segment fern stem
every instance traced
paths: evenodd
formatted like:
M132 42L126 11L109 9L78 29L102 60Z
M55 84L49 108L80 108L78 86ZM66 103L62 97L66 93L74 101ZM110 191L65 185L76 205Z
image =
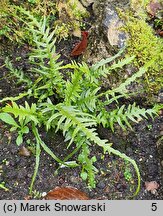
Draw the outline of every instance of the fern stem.
M40 157L41 150L40 147L40 143L38 131L33 122L32 126L32 130L34 135L36 139L36 161L34 171L34 175L33 173L32 180L30 186L30 190L29 194L32 194L33 186L38 172Z

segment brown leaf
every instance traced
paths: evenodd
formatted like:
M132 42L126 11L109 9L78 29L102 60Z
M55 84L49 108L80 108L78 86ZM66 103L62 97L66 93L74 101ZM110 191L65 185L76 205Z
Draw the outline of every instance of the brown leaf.
M87 37L88 39L88 32L87 31L83 31L82 33L81 31L82 36L82 40L77 44L76 45L72 51L70 55L71 56L79 56L80 55L86 50L88 42Z
M44 198L44 199L49 200L89 200L89 197L83 192L73 187L66 187L62 188L60 187L56 187L56 188L47 193L47 194Z
M32 196L28 195L24 197L24 200L31 200L32 198Z
M32 154L31 153L26 147L22 146L20 149L18 154L22 156L24 156L28 157Z
M159 184L155 181L150 181L152 182L145 182L145 187L147 191L149 191L153 194L155 194L157 189L159 188Z
M163 36L163 30L158 30L157 32L162 38Z
M147 6L146 8L148 13L153 17L155 17L155 16L159 9L160 11L161 9L161 4L156 0L152 0Z

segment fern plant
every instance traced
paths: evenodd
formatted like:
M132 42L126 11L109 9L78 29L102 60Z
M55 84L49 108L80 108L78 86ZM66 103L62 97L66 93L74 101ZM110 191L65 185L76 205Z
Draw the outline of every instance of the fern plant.
M140 188L140 174L136 162L126 155L115 149L113 144L108 141L100 138L96 130L100 124L111 129L114 132L117 122L123 130L127 127L132 128L131 122L137 123L138 119L156 115L160 107L157 106L151 109L138 108L135 103L127 106L123 105L119 106L119 100L124 97L128 97L127 86L134 82L138 77L143 76L148 69L150 62L145 65L137 72L117 87L109 90L101 90L102 83L101 78L106 76L113 70L117 70L132 61L135 57L129 57L116 62L110 66L106 65L120 56L123 50L113 57L103 60L94 65L89 66L85 63L79 64L75 62L65 65L59 62L59 56L55 52L55 31L51 32L49 27L46 27L46 19L44 18L42 22L38 22L29 12L19 7L15 8L26 16L24 23L26 23L28 30L31 31L36 46L30 56L30 61L33 66L30 72L36 74L38 78L34 82L32 87L26 83L29 88L27 92L23 93L16 97L8 97L1 100L0 102L11 100L13 105L7 105L1 108L0 119L6 123L12 125L11 130L18 130L17 144L20 145L23 141L23 135L29 132L30 127L36 141L36 164L30 188L30 193L32 193L33 185L38 171L41 148L45 151L55 160L61 165L72 167L78 165L75 163L68 163L74 154L78 154L78 163L81 167L81 176L84 180L88 180L88 184L92 188L96 186L95 176L98 171L94 165L97 156L90 157L90 153L92 145L101 147L104 153L114 154L131 163L134 167L137 175L138 183L134 196L137 194ZM71 148L72 145L75 146L74 150L62 160L56 156L44 142L41 138L39 131L39 127L44 127L48 132L52 127L55 131L62 130L67 144L66 148ZM18 100L23 97L27 100L31 96L37 99L35 103L30 106L26 100L25 106L18 105ZM67 71L67 80L63 77L62 70ZM57 102L50 99L51 95L58 98Z

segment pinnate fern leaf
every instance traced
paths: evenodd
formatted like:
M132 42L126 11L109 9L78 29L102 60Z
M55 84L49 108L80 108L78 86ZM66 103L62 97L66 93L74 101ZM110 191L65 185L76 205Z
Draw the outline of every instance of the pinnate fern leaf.
M125 105L123 105L114 110L110 112L108 117L110 126L113 132L114 130L114 124L117 123L121 126L121 128L125 130L127 125L131 130L132 128L132 127L130 123L129 124L129 120L133 122L138 123L138 120L142 120L140 119L145 118L147 119L148 118L147 114L148 115L153 118L154 115L157 115L157 113L154 109L150 109L140 108L134 103L134 104L131 105L131 104L126 108L125 109Z
M35 124L39 124L39 121L37 115L36 104L33 103L31 106L31 108L28 103L25 100L25 104L24 108L22 105L17 105L17 103L16 102L12 102L12 105L8 105L1 109L5 113L10 113L14 115L16 119L18 116L19 121L24 120L27 118L34 122Z

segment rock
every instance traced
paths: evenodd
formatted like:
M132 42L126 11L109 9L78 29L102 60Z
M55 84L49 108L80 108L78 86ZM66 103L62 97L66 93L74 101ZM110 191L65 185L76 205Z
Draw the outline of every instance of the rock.
M103 182L99 182L97 185L98 188L100 189L104 189L106 186L107 185Z
M102 19L102 24L104 29L104 33L106 34L108 41L109 42L111 46L119 46L117 47L122 48L124 45L127 37L126 33L125 33L119 29L123 26L123 22L120 19L116 11L116 9L110 6L107 6L105 9L104 14L103 21Z
M101 0L99 1L95 1L92 8L95 18L94 17L95 22L93 23L92 21L92 26L89 30L89 43L87 51L84 55L84 60L88 60L89 58L90 64L93 64L102 59L107 58L111 55L115 55L118 51L118 50L124 46L127 36L128 35L119 29L123 26L123 23L119 16L118 17L117 7L121 9L125 7L129 1L130 0L119 1L121 0L111 0L109 1Z
M159 188L159 184L155 181L150 181L152 182L145 182L145 188L146 190L151 192L152 194L156 194L157 191L155 191Z
M77 183L75 184L79 183L80 179L80 178L72 176L71 175L70 180L72 183Z
M161 162L161 166L163 167L163 159Z

